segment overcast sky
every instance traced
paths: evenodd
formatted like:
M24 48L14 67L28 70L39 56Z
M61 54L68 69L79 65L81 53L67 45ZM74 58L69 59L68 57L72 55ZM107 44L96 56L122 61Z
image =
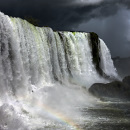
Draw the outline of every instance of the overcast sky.
M66 30L75 31L96 32L99 36L99 37L103 39L109 48L113 57L118 56L122 57L126 57L130 56L130 0L0 0L0 11L1 11L8 15L18 17L24 18L26 16L31 16L39 20L39 25L42 26L48 26L52 28L54 30Z

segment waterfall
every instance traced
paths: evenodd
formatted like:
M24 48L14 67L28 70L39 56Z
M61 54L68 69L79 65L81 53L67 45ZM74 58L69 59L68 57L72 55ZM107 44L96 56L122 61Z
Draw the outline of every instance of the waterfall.
M15 107L13 99L20 102L21 98L25 101L25 97L29 97L29 98L26 98L26 102L31 103L35 99L36 101L37 96L39 97L38 102L40 98L41 100L46 102L50 100L49 98L45 100L46 95L49 93L49 87L52 86L57 88L55 93L60 95L62 97L61 93L68 95L64 93L68 87L76 86L76 88L83 86L88 88L92 83L99 82L106 82L106 80L97 70L93 61L92 49L91 44L90 33L78 32L70 32L54 31L50 28L46 27L36 27L26 21L19 18L13 18L6 15L0 12L0 105L3 105L5 103L10 104ZM117 77L116 69L114 68L110 53L104 42L100 39L99 49L100 67L105 74L111 77ZM6 108L8 108L8 105L1 106L2 112ZM35 90L36 92L31 100L29 96L29 95L33 93ZM53 96L53 90L51 90L51 96ZM73 96L68 96L70 100ZM56 96L50 99L52 101ZM71 90L68 92L71 93L73 91ZM9 108L12 112L11 106ZM43 89L46 87L48 89ZM68 98L66 101L68 102ZM15 129L17 128L11 127Z
M113 64L113 60L112 62L110 52L109 50L102 39L100 39L100 48L101 46L100 50L101 49L100 53L101 61L101 67L105 74L109 75L111 77L117 77L118 76L116 70L116 69Z

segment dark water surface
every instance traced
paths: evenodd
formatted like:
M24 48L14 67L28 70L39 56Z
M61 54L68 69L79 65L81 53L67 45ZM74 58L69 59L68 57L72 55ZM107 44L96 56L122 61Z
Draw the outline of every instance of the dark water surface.
M54 126L53 124L47 125L48 126L44 127L44 130L130 130L130 102L99 102L95 105L90 107L78 107L78 111L82 112L81 113L81 115L75 119L73 120L76 125L75 129L73 126L73 125L66 123L68 124L63 124L60 122L54 123ZM43 130L43 128L39 129L37 130Z
M113 103L107 102L105 103L100 103L98 104L94 107L87 108L83 108L81 109L83 116L84 120L83 118L82 123L79 124L79 128L83 130L130 130L130 103L115 103L117 102Z

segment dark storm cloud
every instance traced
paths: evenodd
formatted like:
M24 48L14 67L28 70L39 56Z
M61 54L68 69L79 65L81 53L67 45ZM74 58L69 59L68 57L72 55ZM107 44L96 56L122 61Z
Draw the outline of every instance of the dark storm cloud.
M127 6L129 6L130 2L127 0L118 0L114 0L114 2L111 0L105 0L103 1L99 0L94 0L95 2L96 3L99 1L101 3L100 4L92 4L85 2L88 0L81 0L83 2L78 2L79 0L3 0L1 1L0 2L0 9L5 13L12 16L22 17L30 15L40 20L41 21L40 25L47 26L49 26L55 29L65 30L73 28L85 20L89 20L94 17L106 17L109 15L113 15L118 10L118 6L121 4L123 4ZM89 1L93 1L91 0L90 0Z
M128 16L124 16L122 20L122 16L126 14L120 14L120 10L124 8L124 10L129 10L130 8L130 0L0 0L0 10L6 14L12 16L25 18L23 17L27 16L31 16L39 20L39 25L42 26L47 26L51 27L55 30L70 30L85 31L87 32L92 30L96 30L96 31L108 44L111 50L113 56L119 55L123 55L123 51L124 52L127 56L129 52L125 53L125 47L124 45L124 50L122 51L123 44L129 46L128 40L124 38L126 34L122 34L127 32L128 28L126 27L128 24ZM118 35L114 37L109 42L110 32L116 33ZM117 44L118 41L119 45L119 50L115 52L115 48L114 48ZM105 28L100 24L103 20L105 25L109 28ZM112 18L108 20L109 21L106 20L110 17ZM116 30L113 30L113 26L114 28ZM117 16L118 14L118 18L117 20ZM96 21L98 20L99 22ZM122 27L125 26L124 28ZM123 33L120 32L122 31Z
M108 46L111 51L112 55L115 56L121 56L125 57L130 56L130 30L130 21L126 19L129 17L130 20L130 14L128 10L123 8L122 8L116 14L105 19L98 19L96 18L92 19L86 23L85 22L79 25L80 30L85 31L85 30L90 31L92 31L98 33L99 37L103 39Z

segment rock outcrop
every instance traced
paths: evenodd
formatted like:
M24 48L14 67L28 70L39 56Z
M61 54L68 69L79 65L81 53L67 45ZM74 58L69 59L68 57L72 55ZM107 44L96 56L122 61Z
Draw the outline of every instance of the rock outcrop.
M120 101L121 100L125 100L130 101L130 76L128 76L124 78L122 82L120 81L114 81L110 83L105 84L101 83L96 83L92 85L89 89L89 92L95 96L101 99L102 100L112 100L116 99Z

